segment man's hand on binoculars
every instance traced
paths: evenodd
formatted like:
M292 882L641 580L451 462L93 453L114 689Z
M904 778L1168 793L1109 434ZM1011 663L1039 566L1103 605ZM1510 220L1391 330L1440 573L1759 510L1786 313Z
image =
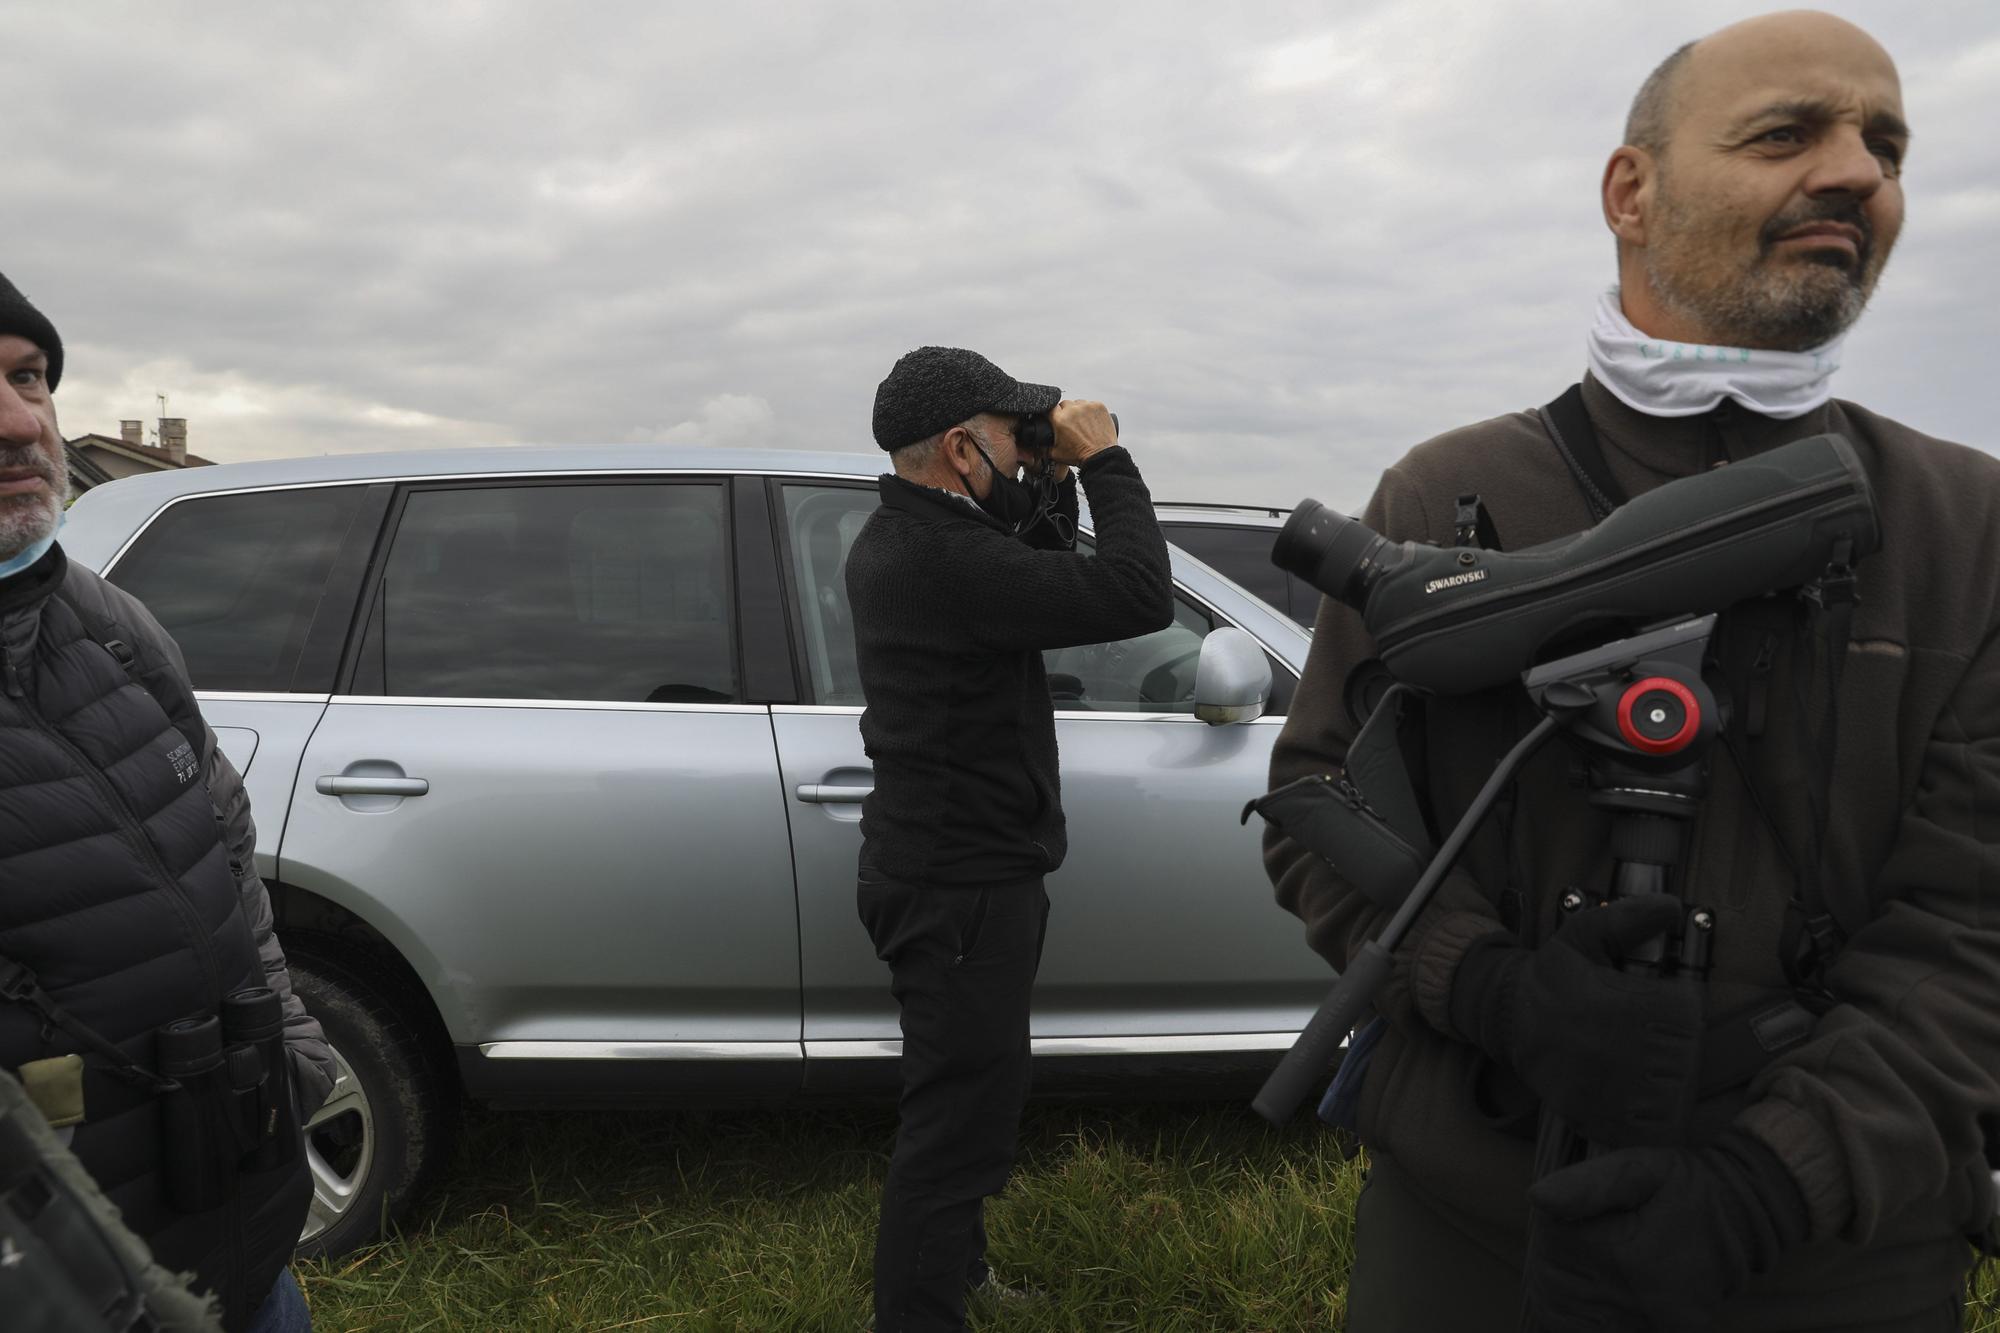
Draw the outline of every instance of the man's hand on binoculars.
M1063 400L1050 412L1056 442L1048 457L1054 464L1079 465L1094 454L1119 443L1117 426L1103 403L1087 400Z
M1646 895L1583 910L1537 950L1528 950L1499 933L1475 943L1456 966L1450 998L1450 1018L1458 1033L1519 1076L1545 1105L1592 1142L1615 1145L1674 1143L1685 1127L1697 1084L1704 1018L1701 989L1693 979L1619 970L1617 962L1643 943L1681 928L1682 905L1670 895Z
M1712 1328L1714 1309L1808 1235L1807 1207L1789 1172L1771 1151L1745 1131L1733 1128L1707 1148L1636 1148L1613 1151L1552 1173L1532 1187L1528 1196L1533 1213L1526 1273L1527 1296L1539 1333L1620 1333L1627 1330L1691 1333Z

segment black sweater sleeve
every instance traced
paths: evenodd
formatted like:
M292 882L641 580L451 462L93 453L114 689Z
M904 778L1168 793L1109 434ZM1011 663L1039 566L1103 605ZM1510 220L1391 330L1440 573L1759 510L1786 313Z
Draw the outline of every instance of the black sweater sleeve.
M1038 650L1117 640L1162 629L1173 620L1172 576L1165 542L1155 519L1150 495L1128 450L1115 446L1092 456L1080 469L1096 525L1096 553L1035 549L1016 541L961 547L967 563L952 573L952 582L973 599L972 635L981 645L1000 650Z

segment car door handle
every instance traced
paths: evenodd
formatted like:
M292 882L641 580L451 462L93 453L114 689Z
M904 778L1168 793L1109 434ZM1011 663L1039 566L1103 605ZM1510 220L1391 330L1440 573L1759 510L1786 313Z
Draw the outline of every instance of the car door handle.
M796 789L796 798L802 802L824 804L857 803L873 790L871 786L813 784L800 784Z
M378 795L410 797L426 795L429 789L428 781L420 778L402 778L382 776L359 776L325 775L316 779L315 790L320 793L333 796Z

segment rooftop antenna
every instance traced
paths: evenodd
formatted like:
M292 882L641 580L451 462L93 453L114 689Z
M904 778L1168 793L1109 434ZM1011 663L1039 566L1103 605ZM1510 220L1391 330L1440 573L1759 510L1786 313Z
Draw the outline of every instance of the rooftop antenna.
M158 407L155 426L151 433L152 446L156 448L165 449L164 441L158 423L166 417L168 397L165 393L157 390L155 395Z

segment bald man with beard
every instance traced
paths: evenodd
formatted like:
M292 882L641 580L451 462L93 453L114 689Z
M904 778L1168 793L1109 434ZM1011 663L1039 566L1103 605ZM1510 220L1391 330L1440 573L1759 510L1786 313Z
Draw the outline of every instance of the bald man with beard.
M1713 961L1699 988L1617 969L1616 955L1679 924L1680 902L1637 899L1570 914L1560 904L1610 885L1609 817L1573 785L1565 747L1547 746L1519 774L1507 817L1488 821L1407 937L1377 1004L1380 1038L1357 1078L1356 1126L1371 1155L1348 1298L1350 1330L1515 1330L1525 1301L1539 1330L1940 1330L1960 1327L1972 1236L1992 1237L1992 1154L2000 1129L2000 462L1831 396L1844 336L1873 291L1904 222L1903 165L1910 141L1895 63L1867 33L1829 14L1790 11L1738 23L1675 52L1644 84L1600 182L1604 217L1617 242L1617 283L1598 302L1583 381L1542 409L1495 418L1427 441L1386 471L1363 520L1390 539L1452 543L1456 497L1479 493L1507 550L1589 528L1628 496L1813 435L1844 435L1868 470L1883 544L1854 567L1852 617L1785 594L1728 609L1714 643L1717 679L1735 706L1682 862L1678 899L1713 910ZM1357 614L1326 600L1302 683L1272 760L1273 785L1337 769L1358 727L1344 686L1376 653ZM1426 703L1424 786L1439 829L1453 825L1501 754L1534 720L1514 686ZM1271 833L1265 858L1281 904L1304 920L1311 945L1342 968L1388 915L1298 844ZM1550 1116L1594 1124L1590 1157L1537 1172L1537 1128Z

